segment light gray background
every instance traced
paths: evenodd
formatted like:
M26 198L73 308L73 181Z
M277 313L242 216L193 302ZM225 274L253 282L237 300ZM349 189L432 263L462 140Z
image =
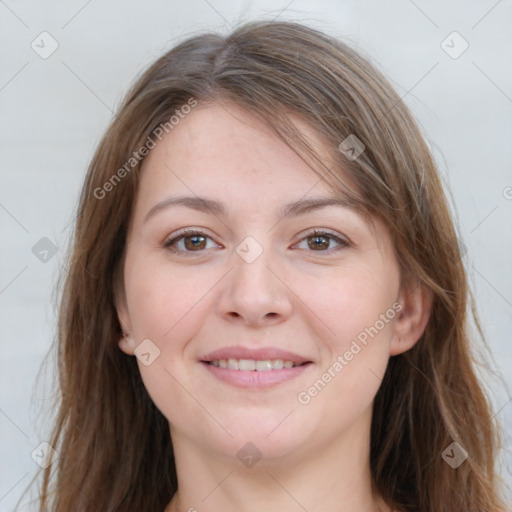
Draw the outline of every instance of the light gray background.
M373 57L417 116L432 147L458 213L461 234L467 249L465 260L477 298L483 324L498 370L512 385L512 226L512 136L512 4L511 0L450 1L331 1L285 0L271 1L191 0L186 2L99 0L58 2L0 0L0 79L1 145L0 222L2 237L0 275L1 338L0 357L0 511L11 510L38 467L29 455L47 436L47 426L38 414L41 405L48 404L49 391L35 378L56 330L52 294L57 276L61 272L73 210L88 161L121 98L137 73L164 51L183 38L208 28L228 32L230 26L244 20L259 18L302 21L342 38ZM510 425L512 416L510 395L497 380L491 383L496 417ZM42 31L48 31L60 47L45 60L30 47ZM455 30L469 43L469 48L455 60L440 45ZM59 249L45 264L31 250L42 237L48 237ZM511 428L506 437L508 464L510 468ZM461 42L451 36L447 43L459 50ZM510 469L503 468L502 475L511 484Z

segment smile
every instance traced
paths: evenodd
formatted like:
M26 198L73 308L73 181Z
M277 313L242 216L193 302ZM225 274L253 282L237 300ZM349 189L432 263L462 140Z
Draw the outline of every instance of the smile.
M267 371L280 370L284 368L291 368L305 363L295 363L289 360L275 359L270 360L236 359L230 358L228 359L221 359L208 362L215 367L228 368L232 370L247 371Z

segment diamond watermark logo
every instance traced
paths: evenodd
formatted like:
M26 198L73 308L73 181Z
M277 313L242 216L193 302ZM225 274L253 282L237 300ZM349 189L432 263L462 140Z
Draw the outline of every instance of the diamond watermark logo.
M345 155L348 159L352 161L358 158L365 150L365 146L359 138L355 135L351 134L339 144L338 148L341 153Z
M444 460L454 469L458 468L468 457L468 453L461 445L456 442L453 442L443 451L441 455Z
M32 248L32 253L43 263L47 263L57 252L57 247L51 240L46 237L42 237Z
M457 59L469 48L469 43L464 39L462 35L456 31L452 31L441 43L441 48L453 59Z
M237 453L237 457L247 468L251 468L262 458L262 454L260 450L251 442L247 442Z
M263 252L263 248L252 236L248 236L237 246L236 251L239 256L247 263L251 263L255 261Z
M160 350L155 343L154 343L149 339L145 339L135 348L134 353L138 360L145 366L150 366L160 355Z
M31 48L43 59L47 59L58 49L59 45L57 41L52 35L45 31L43 31L33 40L31 44Z
M49 467L58 457L58 453L48 442L44 441L39 444L31 453L31 457L41 468L45 469Z

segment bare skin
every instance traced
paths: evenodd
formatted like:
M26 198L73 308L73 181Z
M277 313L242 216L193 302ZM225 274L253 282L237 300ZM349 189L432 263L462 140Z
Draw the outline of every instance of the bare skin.
M138 361L142 379L152 399L169 421L180 487L165 512L298 511L386 512L391 510L371 490L369 448L372 406L390 357L410 349L420 337L428 321L430 302L420 287L400 288L400 269L387 228L375 218L373 229L360 215L345 206L330 205L299 216L279 217L282 206L295 201L334 195L324 182L288 147L238 106L217 104L197 107L152 150L145 162L129 232L125 269L125 296L119 299L118 314L127 335L118 344L129 355L147 338L160 353L149 366ZM206 353L233 345L254 349L273 347L298 354L309 362L302 373L270 387L245 388L221 380L204 361ZM207 197L224 204L225 214L202 212L183 206L159 206L146 218L155 205L177 196ZM253 240L247 251L263 251L250 263L236 251L249 235ZM352 343L370 325L379 331L357 350ZM326 384L318 391L308 391L327 371ZM242 455L262 455L250 468ZM203 232L179 239L182 228ZM314 228L330 235L313 235Z

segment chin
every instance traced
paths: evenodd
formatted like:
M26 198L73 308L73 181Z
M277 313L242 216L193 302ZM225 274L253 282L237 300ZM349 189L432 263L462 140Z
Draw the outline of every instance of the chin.
M229 432L233 435L233 439L224 435L221 442L227 455L235 455L240 459L247 451L247 455L258 455L262 457L260 463L273 465L292 453L296 455L298 450L307 446L308 437L305 423L299 425L293 422L299 418L294 418L294 413L290 411L275 413L263 418L260 413L248 414L245 418L238 416L236 423L230 423Z

